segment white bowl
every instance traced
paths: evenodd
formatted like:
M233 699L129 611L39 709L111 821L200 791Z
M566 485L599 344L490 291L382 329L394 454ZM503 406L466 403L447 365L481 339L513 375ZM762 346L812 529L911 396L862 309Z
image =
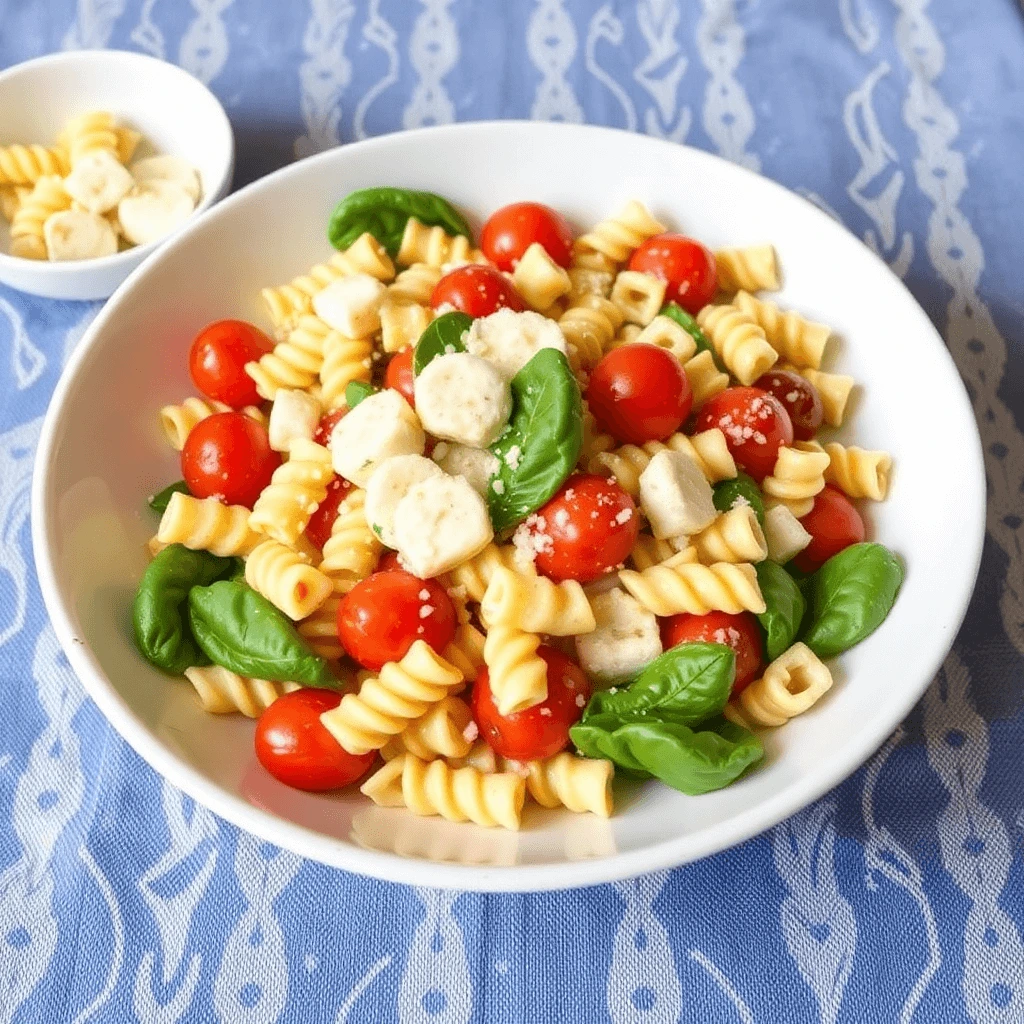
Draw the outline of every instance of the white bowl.
M203 193L193 216L197 216L229 192L234 166L234 136L221 102L199 80L172 64L144 55L121 51L97 50L59 53L23 62L0 73L0 145L19 143L51 144L71 117L92 110L107 110L144 136L145 151L182 157L199 170ZM57 262L28 260L9 255L9 225L0 217L0 282L20 290L50 298L86 300L107 298L144 259L166 242L166 238L106 257L83 261Z
M957 631L972 591L984 536L984 481L980 443L964 388L936 331L897 277L859 241L816 208L766 179L708 154L653 139L602 128L502 122L431 128L349 145L279 171L233 195L163 249L114 297L93 324L59 383L42 432L33 492L33 539L43 596L72 665L110 722L160 773L217 813L271 842L329 864L405 883L488 890L531 890L592 884L697 859L758 833L820 796L862 763L909 711L937 670ZM192 393L185 357L195 332L214 318L237 315L269 326L258 300L260 286L286 281L329 254L324 228L334 203L351 189L390 183L439 191L477 218L510 201L532 199L550 203L584 226L635 196L647 202L655 214L715 246L772 241L787 279L780 301L835 327L842 340L837 365L866 385L843 437L893 452L896 469L889 501L868 509L871 533L905 558L908 577L891 616L874 635L839 660L835 688L809 712L766 736L767 760L733 787L691 799L659 783L617 787L617 811L611 821L530 807L518 834L416 817L408 811L376 808L358 794L307 795L284 788L260 769L252 752L253 724L239 716L219 718L203 714L189 685L153 670L133 648L130 603L147 560L143 545L157 525L145 498L181 475L158 425L157 408Z

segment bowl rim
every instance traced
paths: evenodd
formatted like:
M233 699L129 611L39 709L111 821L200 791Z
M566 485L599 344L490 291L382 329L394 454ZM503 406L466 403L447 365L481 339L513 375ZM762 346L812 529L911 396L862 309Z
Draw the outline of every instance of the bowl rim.
M852 241L905 291L923 330L935 339L935 359L944 359L960 385L956 399L974 426L972 439L965 439L963 494L976 496L976 503L964 502L965 528L961 535L971 572L962 580L948 642L938 644L923 680L905 689L889 715L851 734L841 752L825 770L809 773L755 807L704 828L700 833L660 841L644 848L591 859L544 864L497 866L455 864L408 857L349 844L283 818L221 788L160 743L105 677L104 671L84 641L76 635L71 613L62 600L54 563L57 523L47 513L54 505L49 467L60 432L64 404L74 378L89 357L121 297L140 275L159 265L199 227L195 220L169 241L161 251L132 272L93 321L63 371L47 411L38 443L31 495L32 539L40 588L57 637L83 685L113 727L160 775L223 818L264 840L330 866L396 883L485 892L526 892L581 888L678 866L724 850L760 834L824 795L859 768L908 714L937 673L963 623L978 574L986 532L986 487L981 442L970 401L954 362L939 333L905 284L878 255L849 231ZM547 122L490 120L419 128L346 144L368 149L395 145L393 136L464 135L510 128L543 134L612 135L628 145L638 134L619 128ZM705 151L640 135L649 142L688 150L691 158L718 167L724 165L741 178L758 180L777 195L803 202L824 225L844 227L810 201L758 173ZM336 160L337 148L291 163L249 184L217 205L225 213L306 165Z
M0 87L27 70L51 64L71 63L77 60L106 60L112 63L135 64L150 68L161 65L195 82L208 97L220 123L218 130L227 141L226 158L216 180L204 194L188 220L198 217L225 196L231 184L236 160L236 147L233 129L223 104L204 82L176 64L150 55L127 50L111 49L86 49L51 53L18 63L0 71ZM122 269L127 274L134 263L145 259L170 239L165 237L106 256L72 261L28 260L0 250L0 267L23 273L29 265L39 275L53 281L69 279L84 271L95 272L115 272Z

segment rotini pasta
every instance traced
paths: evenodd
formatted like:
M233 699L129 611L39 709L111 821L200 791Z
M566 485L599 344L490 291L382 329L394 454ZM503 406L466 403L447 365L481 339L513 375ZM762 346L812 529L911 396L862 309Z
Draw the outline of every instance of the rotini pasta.
M611 270L593 269L583 266L572 265L567 272L570 280L570 288L567 297L571 305L577 305L580 299L585 295L592 294L605 298L609 298L614 279L614 274Z
M753 509L748 506L738 506L721 514L705 529L691 538L691 543L696 551L699 561L708 565L721 562L742 563L756 563L764 560L768 553L766 539Z
M574 246L574 254L578 260L592 254L600 254L614 263L624 263L632 251L649 238L665 232L665 226L658 222L639 201L631 200L623 208L618 215L602 220L588 232L576 239Z
M667 282L648 274L634 271L622 271L617 276L611 294L611 300L620 310L626 320L644 327L650 324L658 314L663 305Z
M289 332L286 339L276 345L272 351L265 354L257 361L246 364L245 371L255 383L258 393L265 399L273 400L280 389L305 389L318 379L325 361L325 355L328 344L341 337L317 316L309 314L299 318L296 324Z
M318 569L313 567L291 548L274 540L265 540L252 550L245 563L245 581L294 621L307 617L323 604L333 592L332 580Z
M359 581L365 578L374 571L382 550L382 544L367 522L365 514L365 491L355 487L342 501L329 538L324 544L320 571L329 577L336 593L346 593Z
M467 237L449 235L439 226L427 227L414 217L410 217L406 224L397 256L397 262L405 267L422 262L433 267L441 267L447 264L474 263L485 263L486 259L480 251L473 248Z
M768 666L763 676L743 689L736 699L727 704L724 713L731 720L747 728L780 726L793 717L808 710L830 689L833 683L831 672L805 644L797 642Z
M847 447L832 441L824 446L829 462L825 472L825 481L836 486L851 498L865 498L880 501L886 497L892 464L891 456L887 452L866 450L855 446Z
M510 715L543 702L548 696L546 664L537 652L541 640L538 636L512 625L494 624L488 628L483 653L489 672L489 686L500 715Z
M502 566L495 569L482 599L480 609L481 617L489 631L498 625L515 626L527 632L562 636L577 635L591 631L597 626L594 616L581 585L572 579L558 584L546 577L525 575Z
M705 306L697 316L698 325L703 329L728 370L744 385L750 385L777 362L778 354L767 341L764 332L754 319L746 313L732 306Z
M772 474L762 481L762 489L766 495L788 505L798 518L809 510L807 505L825 486L825 472L829 466L829 457L816 442L796 442L793 446L780 448Z
M731 293L743 290L749 292L766 290L775 291L780 287L775 249L771 244L741 248L726 248L715 252L718 286L722 292Z
M33 185L42 176L65 176L69 170L66 156L61 149L46 146L13 144L5 147L0 147L0 185L21 186Z
M297 624L297 630L316 655L332 662L344 656L345 652L338 635L338 613L342 597L339 593L335 592L309 616Z
M693 408L698 409L708 400L726 389L729 385L729 376L720 371L711 352L706 350L698 353L689 359L683 366L692 392Z
M448 584L462 589L469 600L480 602L496 570L502 567L518 572L529 571L530 567L522 565L517 550L510 545L498 545L491 543L475 556L451 571L448 575Z
M59 176L44 175L37 180L32 190L23 200L16 213L11 226L11 254L22 258L42 260L47 259L47 250L43 230L46 220L53 214L69 209L71 205L71 199L64 188L62 180Z
M26 186L9 185L0 187L0 215L9 222L13 220L23 201L31 191L31 186Z
M426 761L439 757L452 758L465 758L470 752L473 743L467 738L467 731L472 720L472 714L466 702L457 696L447 696L435 704L421 717L412 722L400 733L388 741L381 750L381 755L386 762L407 753Z
M584 401L582 405L582 429L583 436L579 464L587 467L599 454L612 450L615 446L615 442L611 435L601 432L595 418Z
M856 383L852 376L830 373L810 368L799 368L786 366L785 369L792 369L814 385L821 399L825 424L836 428L843 424L849 400Z
M194 550L205 550L222 557L248 555L263 538L249 527L249 510L243 506L224 505L215 498L198 499L183 493L173 493L164 512L156 535L159 542L165 545L178 543Z
M275 470L270 483L259 496L249 517L249 527L287 546L293 546L305 529L311 515L326 496L327 486L334 475L330 451L311 441L300 439L292 443L289 451L290 459Z
M467 621L458 625L453 641L446 646L443 652L444 658L461 672L465 680L471 683L485 663L484 652L485 636L471 622Z
M703 614L716 610L734 614L749 611L759 614L766 610L753 566L749 564L718 563L705 565L693 561L695 554L692 547L666 562L642 571L624 570L619 573L620 582L646 609L661 617L682 613Z
M160 411L160 420L166 437L175 450L181 451L189 434L198 422L212 415L231 411L231 407L222 402L198 397L190 397L183 400L181 404L164 406ZM255 406L246 406L240 411L265 427L268 420L262 410Z
M675 556L679 552L669 540L655 538L651 534L641 533L638 537L630 556L630 560L634 569L639 572L664 562Z
M64 134L70 153L70 162L72 169L85 154L105 150L118 157L119 141L112 114L105 111L93 111L80 115L68 122Z
M258 718L262 712L281 696L300 688L300 684L293 682L277 682L240 676L221 666L211 665L204 667L192 667L185 670L185 675L198 694L203 710L212 714L226 714L238 712L250 718Z
M768 342L776 351L782 359L801 367L819 368L832 331L825 325L807 320L794 311L784 311L772 302L760 300L744 291L740 291L733 297L732 304L754 319L765 333Z
M612 810L612 784L615 766L608 760L579 757L566 751L547 759L525 762L527 792L539 804L547 808L562 806L576 813L589 812L605 818L610 817Z
M682 364L686 364L695 354L697 346L692 336L670 317L657 315L631 340L635 343L651 344L671 352Z
M327 410L339 409L346 404L345 393L348 384L354 381L369 382L371 377L373 342L369 339L349 339L333 331L325 342L323 363L320 370L321 402Z
M385 301L380 308L381 330L381 347L385 353L396 353L415 345L432 320L433 314L429 307L412 303Z
M605 352L611 345L616 333L623 321L623 313L613 302L595 294L589 294L582 297L577 305L571 307L559 318L558 323L566 340L570 363L576 371L589 371L598 363Z
M534 242L527 249L513 271L512 282L521 296L530 308L542 312L550 309L555 302L571 290L571 281L567 272L555 262L539 242Z

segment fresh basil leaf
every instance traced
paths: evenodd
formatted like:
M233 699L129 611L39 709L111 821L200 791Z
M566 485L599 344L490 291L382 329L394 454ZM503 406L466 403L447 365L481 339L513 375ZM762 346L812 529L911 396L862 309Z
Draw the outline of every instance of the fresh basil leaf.
M489 449L499 460L499 470L488 485L487 496L492 523L496 533L512 527L543 505L551 498L575 467L582 445L582 405L579 387L565 356L554 348L542 348L511 380L513 411L507 430Z
M464 336L472 324L472 318L463 312L453 311L435 318L422 334L414 350L413 363L414 375L418 376L433 359L440 355L466 351Z
M713 719L698 730L673 716L655 716L623 723L615 715L598 715L571 727L570 737L579 750L587 756L607 758L630 772L654 776L683 793L696 796L725 787L734 781L748 768L763 757L763 746L753 734L721 717Z
M669 302L660 310L660 315L666 316L672 319L691 335L697 346L697 352L707 351L711 353L714 360L719 369L724 372L724 368L717 353L704 333L694 317L675 302Z
M245 584L232 580L222 580L212 585L193 588L189 594L189 619L196 641L212 662L243 676L278 681L292 681L311 686L337 687L338 683L326 661L315 654L297 632L289 619L272 604Z
M383 186L363 189L351 193L337 204L330 218L327 232L330 243L338 250L345 250L365 232L371 233L393 258L397 256L407 221L411 216L428 226L440 226L449 234L471 237L471 230L462 215L444 198L430 192Z
M715 508L721 512L727 512L739 504L746 504L752 507L759 523L763 529L765 522L765 511L762 493L757 483L747 474L740 472L736 478L722 481L713 487L713 501Z
M904 578L904 569L898 557L882 545L868 542L852 545L832 557L819 568L812 578L810 623L803 641L821 658L833 657L854 646L871 634L886 618L893 605Z
M759 586L766 605L766 611L757 616L766 638L766 654L769 661L773 661L793 644L799 632L806 608L806 602L796 582L787 570L775 562L763 561L755 566Z
M175 493L191 494L187 485L183 480L171 484L156 494L149 498L148 503L149 507L162 515L166 509L171 497Z
M348 407L353 408L365 399L376 393L378 389L368 382L360 381L351 381L346 385L345 394L345 400Z
M594 716L616 716L622 721L634 721L646 716L670 714L682 724L696 725L720 713L728 699L735 676L735 654L729 646L711 643L696 642L682 644L667 651L642 669L630 685L595 692L584 711L583 722Z
M236 560L219 557L204 551L195 551L175 543L159 552L143 574L133 605L133 628L137 647L149 662L167 672L180 675L186 668L210 664L194 639L186 614L188 594L193 587L204 587L224 577L231 571Z

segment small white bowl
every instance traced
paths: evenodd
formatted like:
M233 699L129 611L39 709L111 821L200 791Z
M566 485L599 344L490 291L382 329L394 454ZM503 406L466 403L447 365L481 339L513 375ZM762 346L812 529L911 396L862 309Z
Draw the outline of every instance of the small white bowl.
M220 102L200 81L176 66L146 55L120 51L96 50L53 54L18 64L0 73L0 145L38 143L50 146L71 117L92 110L109 110L121 122L142 133L146 152L175 155L187 160L198 170L202 185L202 196L193 216L197 216L228 193L233 175L235 148L231 125ZM166 238L106 257L72 262L30 261L9 255L9 225L0 217L0 282L22 291L57 299L89 300L106 298Z

